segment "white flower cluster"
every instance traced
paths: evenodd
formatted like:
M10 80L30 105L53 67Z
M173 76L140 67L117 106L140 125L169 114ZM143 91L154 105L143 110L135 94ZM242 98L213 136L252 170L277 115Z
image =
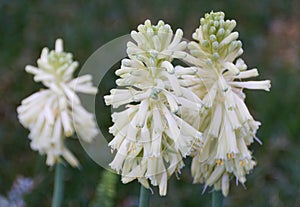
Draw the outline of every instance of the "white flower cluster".
M258 76L257 69L247 70L247 66L242 59L235 59L243 53L241 41L237 40L239 34L233 31L236 25L235 20L224 20L225 16L223 12L212 12L200 20L200 26L193 35L194 40L188 44L188 48L192 56L187 56L185 60L198 69L196 75L185 75L181 81L181 85L187 87L195 93L203 102L203 106L199 114L191 113L187 110L185 115L186 119L189 123L200 123L199 129L203 134L203 145L195 155L192 162L192 173L195 183L205 183L205 186L213 186L217 190L221 189L225 197L229 191L229 182L233 174L237 178L235 179L243 184L246 180L245 176L256 164L247 146L252 143L260 123L254 120L250 114L244 102L245 96L242 89L260 89L269 91L270 85L270 81L242 81L240 80ZM183 67L179 66L183 71Z
M109 144L111 148L117 150L116 156L110 164L111 167L122 174L122 182L126 183L136 179L147 188L150 188L148 180L155 186L159 186L160 195L166 195L167 189L167 181L170 176L175 173L180 173L180 169L184 166L182 159L191 153L193 149L193 145L202 141L202 134L185 121L178 115L180 112L180 107L190 108L194 106L194 112L201 108L201 100L189 90L184 87L180 86L178 76L185 75L193 75L198 71L193 68L188 70L184 69L175 69L171 62L175 58L185 57L186 53L183 51L186 47L186 42L181 41L183 33L179 28L174 35L170 26L161 21L156 25L152 25L150 21L146 20L144 25L138 26L138 31L134 31L130 34L136 43L128 42L127 47L127 51L129 59L123 59L121 68L116 71L116 75L120 77L116 82L119 88L111 90L110 95L105 96L106 105L112 105L113 108L120 108L122 112L113 112L112 117L114 124L110 129L110 133L114 134L114 138Z
M72 54L63 51L63 43L61 39L56 39L55 50L49 51L47 47L43 49L40 57L37 62L38 66L26 66L26 71L34 75L35 82L42 82L47 88L35 93L23 100L21 105L17 109L19 121L22 125L30 130L29 138L31 139L31 149L39 151L40 154L47 154L47 159L46 163L51 166L59 161L61 155L73 166L78 166L78 161L72 153L68 150L64 144L65 137L69 137L73 135L76 128L76 131L84 141L90 142L98 133L98 129L93 115L84 109L81 105L80 99L75 92L80 92L90 94L97 94L97 88L92 86L92 79L91 75L86 75L73 79L73 73L78 66L77 62L73 61Z

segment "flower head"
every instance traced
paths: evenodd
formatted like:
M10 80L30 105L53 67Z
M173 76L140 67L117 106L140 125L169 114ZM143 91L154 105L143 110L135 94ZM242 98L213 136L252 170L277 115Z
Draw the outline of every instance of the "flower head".
M166 195L167 189L167 180L174 173L179 173L184 164L181 158L191 154L193 143L201 141L201 133L196 130L189 124L179 117L180 107L184 105L187 109L195 106L195 110L199 109L201 105L201 100L184 87L180 86L177 75L182 74L195 74L195 70L186 71L178 70L176 71L171 62L175 58L180 54L184 54L186 42L181 42L182 31L178 29L172 41L173 33L169 25L166 25L160 20L157 25L152 25L148 19L145 24L138 27L139 32L132 32L131 35L136 42L135 44L129 41L127 51L129 59L123 59L121 68L115 72L120 78L116 82L120 88L111 90L111 94L105 97L106 104L116 108L123 106L123 111L112 113L112 119L114 124L110 129L110 133L114 134L114 138L109 144L112 148L117 150L116 155L110 166L118 172L122 172L122 181L126 183L136 179L147 188L149 188L148 178L153 186L159 185L160 195Z
M186 56L186 53L183 51L186 47L186 42L182 40L183 32L181 29L177 29L174 35L170 25L164 23L162 20L158 21L157 25L152 25L150 20L146 20L144 24L138 26L138 31L131 31L131 37L135 40L136 44L132 42L128 42L127 47L127 51L129 58L134 57L140 60L144 61L148 61L152 58L158 59L164 59L170 61L174 58L182 58Z
M214 186L215 189L222 189L224 195L228 195L230 178L233 174L239 182L244 183L246 180L245 175L249 173L256 164L247 146L252 143L260 123L254 120L247 108L244 102L245 95L242 89L260 89L269 91L270 85L270 81L241 81L245 79L258 76L258 69L253 69L247 70L247 66L242 59L235 59L243 53L241 41L238 40L238 33L233 31L236 25L235 20L224 20L225 16L223 12L212 12L200 20L200 26L193 35L194 41L190 42L188 47L192 56L187 56L186 60L198 69L196 75L187 75L183 77L181 84L188 87L203 100L203 107L198 115L191 114L187 116L192 124L195 122L200 123L199 130L203 132L204 142L200 149L193 159L192 168L192 173L194 177L194 182L205 183L206 186Z
M97 94L97 88L93 87L91 82L92 78L89 74L74 79L73 74L78 65L77 61L73 61L72 54L64 52L61 39L56 39L55 49L49 52L48 48L44 48L38 61L38 67L30 66L26 66L25 70L29 73L33 74L35 82L42 82L47 88L35 93L23 100L21 105L17 109L19 121L22 125L30 130L29 138L31 139L31 148L47 155L47 164L51 166L57 162L62 155L72 166L77 166L78 162L74 155L65 147L64 143L65 137L72 136L76 128L77 132L84 141L90 141L98 134L98 130L93 115L86 111L81 105L80 98L75 94L78 92L93 94Z

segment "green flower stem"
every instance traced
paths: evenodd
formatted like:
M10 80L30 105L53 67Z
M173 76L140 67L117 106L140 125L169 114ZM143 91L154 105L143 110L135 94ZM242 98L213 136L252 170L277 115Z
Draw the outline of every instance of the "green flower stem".
M139 207L149 207L150 199L150 190L145 188L143 185L141 185L140 190L139 205Z
M62 163L58 162L55 167L55 179L53 196L52 201L52 207L61 207L62 205L63 196L64 190L64 184L63 180L64 174L64 167Z
M214 191L212 194L212 207L223 207L223 196L221 191Z

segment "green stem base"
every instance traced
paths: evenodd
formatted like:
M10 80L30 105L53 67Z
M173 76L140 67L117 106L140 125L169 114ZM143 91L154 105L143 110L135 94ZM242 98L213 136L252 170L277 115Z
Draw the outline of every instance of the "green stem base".
M223 195L221 191L214 191L212 194L212 207L223 207Z
M139 207L149 207L150 199L150 190L145 188L143 185L141 185L140 190L139 205Z
M57 163L55 167L55 174L54 189L52 201L52 203L51 207L61 207L62 205L63 196L64 192L64 184L63 180L64 174L64 167L62 163Z

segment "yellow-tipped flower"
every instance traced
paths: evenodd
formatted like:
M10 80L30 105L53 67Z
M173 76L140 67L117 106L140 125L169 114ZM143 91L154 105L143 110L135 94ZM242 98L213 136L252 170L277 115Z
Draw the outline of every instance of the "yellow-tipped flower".
M191 93L188 89L180 86L177 75L183 75L188 74L192 71L176 71L171 62L175 58L185 56L183 51L186 47L186 43L181 41L182 35L182 31L178 29L174 36L169 24L168 26L161 21L156 25L152 25L148 19L143 25L138 26L138 32L134 31L130 34L137 44L130 42L129 41L127 51L129 59L123 59L121 68L115 72L121 78L116 81L120 89L112 89L110 95L105 96L106 104L116 108L120 106L125 106L121 112L116 112L112 114L112 119L114 124L110 129L110 133L114 134L114 138L109 144L112 148L117 150L116 156L110 164L111 167L122 174L122 181L126 183L136 179L147 188L150 188L148 180L155 186L159 186L160 195L166 195L167 189L167 180L174 173L180 173L180 170L184 165L182 158L190 154L194 143L200 142L202 138L202 134L177 115L180 111L180 107L184 105L187 108L196 111L201 107L201 102L199 98ZM188 101L192 96L194 99ZM195 69L192 73L195 74Z
M235 176L237 181L243 184L246 180L246 175L255 167L255 162L247 146L252 143L260 123L254 120L250 114L244 102L245 96L242 89L260 89L269 91L270 85L270 81L242 81L245 79L258 76L258 69L253 69L247 70L247 66L242 59L235 59L243 53L241 41L238 40L238 33L233 31L236 25L235 20L224 20L225 16L223 12L212 12L200 20L200 26L193 35L194 41L190 42L188 46L191 55L187 56L186 60L198 69L196 75L186 75L182 77L181 84L188 87L203 100L203 107L200 114L186 114L188 123L201 123L197 127L203 134L204 142L193 159L192 166L192 173L195 183L205 183L205 186L213 186L217 190L221 189L226 197L229 191L229 182L232 176Z
M73 61L72 54L63 51L63 43L61 39L56 39L55 50L49 51L48 47L43 49L40 57L37 62L38 66L26 66L25 70L29 73L33 74L35 82L42 82L47 88L35 93L23 100L21 105L17 109L19 121L22 125L30 130L29 138L31 139L31 149L39 151L40 154L47 154L47 159L46 163L51 166L55 164L62 155L72 166L78 166L78 161L72 153L65 147L64 142L65 138L73 135L76 127L77 132L84 141L90 142L98 133L94 116L82 107L79 98L75 92L80 92L90 94L97 94L97 88L92 86L92 77L88 74L74 79L73 74L78 65L77 61Z

